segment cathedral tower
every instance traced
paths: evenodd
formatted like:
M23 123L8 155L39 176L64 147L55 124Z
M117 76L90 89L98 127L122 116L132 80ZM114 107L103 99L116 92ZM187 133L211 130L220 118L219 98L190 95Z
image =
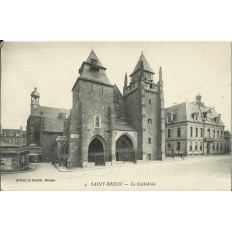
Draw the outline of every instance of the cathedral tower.
M86 61L83 62L79 70L79 76L72 90L73 96L73 106L71 112L70 137L69 145L70 157L70 165L84 167L91 165L93 161L98 164L98 161L94 160L99 157L99 163L100 165L103 159L106 163L111 157L111 131L114 121L114 103L113 99L114 93L114 86L111 84L106 75L106 69L100 61L93 50L92 50Z
M164 108L163 91L162 71L160 68L159 78L159 82L154 82L153 77L155 73L151 68L146 59L143 53L142 53L131 75L130 74L131 80L128 86L125 80L123 95L124 101L124 108L127 121L137 130L138 134L137 160L161 160L164 155L164 149L165 143L164 138L164 117L163 112Z

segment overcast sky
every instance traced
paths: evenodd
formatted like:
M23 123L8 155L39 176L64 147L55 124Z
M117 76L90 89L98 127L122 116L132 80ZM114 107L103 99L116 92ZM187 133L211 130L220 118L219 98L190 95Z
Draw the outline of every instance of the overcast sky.
M71 90L78 76L78 71L83 61L85 61L93 48L101 63L107 68L106 73L111 83L117 85L121 91L124 83L124 77L126 72L130 75L140 57L142 50L151 67L155 73L154 77L154 81L158 81L158 75L159 67L162 67L164 86L165 107L186 101L192 102L199 91L206 106L214 107L220 113L227 130L231 128L231 47L230 43L219 43L214 42L204 43L197 42L193 43L187 42L129 42L125 43L119 42L44 42L5 42L2 49L2 128L18 128L22 125L24 130L30 111L30 94L36 86L41 97L39 105L69 109L72 107L72 94Z

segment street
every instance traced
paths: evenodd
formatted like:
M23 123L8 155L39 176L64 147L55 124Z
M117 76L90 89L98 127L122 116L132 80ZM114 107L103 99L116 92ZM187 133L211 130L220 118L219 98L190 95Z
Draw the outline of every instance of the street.
M218 155L216 156L205 156L182 159L168 159L162 162L158 161L142 164L135 164L129 163L119 167L106 167L84 170L76 170L67 172L61 172L55 166L50 163L38 163L36 168L33 172L9 174L2 174L2 189L5 190L147 190L151 191L166 190L231 190L231 155Z

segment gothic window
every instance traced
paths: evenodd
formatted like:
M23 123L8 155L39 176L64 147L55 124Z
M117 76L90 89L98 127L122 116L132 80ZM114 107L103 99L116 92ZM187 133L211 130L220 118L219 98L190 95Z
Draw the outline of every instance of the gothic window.
M151 138L148 138L148 143L151 144Z
M100 118L97 114L94 119L94 127L96 128L100 128Z

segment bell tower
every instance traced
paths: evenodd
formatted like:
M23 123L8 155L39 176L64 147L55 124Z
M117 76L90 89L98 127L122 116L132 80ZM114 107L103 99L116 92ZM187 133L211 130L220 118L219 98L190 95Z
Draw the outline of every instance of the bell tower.
M160 67L158 80L154 81L154 77L155 73L151 68L142 51L142 53L130 77L131 77L130 84L125 81L123 94L124 102L124 106L126 118L127 122L131 125L137 130L138 134L137 160L162 160L164 152L164 119L163 112L164 108L163 95L163 90L162 71Z
M36 87L35 87L33 92L31 94L31 109L34 108L36 108L40 106L39 100L40 96L40 94L38 92Z

